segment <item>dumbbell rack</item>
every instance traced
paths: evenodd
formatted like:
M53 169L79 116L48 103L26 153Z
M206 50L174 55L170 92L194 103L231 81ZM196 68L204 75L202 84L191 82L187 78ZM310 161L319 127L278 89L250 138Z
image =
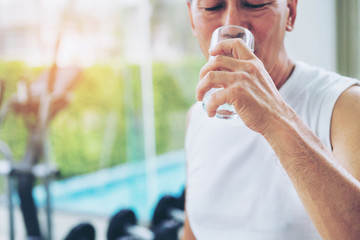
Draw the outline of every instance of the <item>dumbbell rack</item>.
M181 229L183 226L185 218L184 211L185 193L184 190L180 197L176 197L168 195L162 197L156 206L149 228L138 225L138 221L135 212L131 209L122 209L119 211L111 218L107 232L107 239L110 240L129 239L150 240L175 240L179 239L179 233L181 236Z

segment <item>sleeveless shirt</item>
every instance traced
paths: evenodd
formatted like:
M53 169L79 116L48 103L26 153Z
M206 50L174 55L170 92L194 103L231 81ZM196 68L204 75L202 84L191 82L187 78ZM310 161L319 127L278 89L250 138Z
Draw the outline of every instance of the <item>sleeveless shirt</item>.
M240 121L209 118L199 102L191 108L191 117L188 124L185 142L187 172L186 189L186 209L190 225L196 238L202 240L220 239L271 240L291 240L321 239L303 206L288 175L282 167L276 155L266 140L259 134L242 125ZM336 101L342 92L359 81L349 78L314 67L301 62L297 62L293 73L279 91L283 98L297 113L327 147L331 149L330 134L330 127L332 112Z

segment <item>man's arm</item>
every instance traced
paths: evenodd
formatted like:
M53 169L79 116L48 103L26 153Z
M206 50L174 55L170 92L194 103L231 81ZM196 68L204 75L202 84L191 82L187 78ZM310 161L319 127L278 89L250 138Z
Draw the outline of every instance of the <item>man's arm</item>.
M353 86L344 92L337 101L333 113L331 131L331 140L333 147L333 154L338 162L351 174L360 182L360 86Z
M196 240L196 239L193 233L188 220L186 209L186 197L187 193L185 189L185 213L184 230L184 234L182 238L182 240ZM191 112L194 106L194 104L189 110L187 113L186 120L186 129L188 129L189 122L191 117ZM187 169L187 166L186 167Z
M333 152L326 148L320 141L294 113L292 118L277 118L263 134L276 153L292 181L305 207L313 222L324 239L359 239L360 233L360 139L360 87L355 86L342 93L335 106L332 119L331 136L333 147Z
M188 218L186 213L185 211L185 215L184 230L184 234L182 238L182 240L196 240L196 239L189 224Z

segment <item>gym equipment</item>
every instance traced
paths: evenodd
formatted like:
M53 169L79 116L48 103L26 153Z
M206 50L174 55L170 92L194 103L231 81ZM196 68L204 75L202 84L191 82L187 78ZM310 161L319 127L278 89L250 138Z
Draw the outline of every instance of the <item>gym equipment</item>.
M133 210L129 209L122 209L113 216L110 221L107 233L107 240L116 240L121 237L133 237L136 239L150 239L148 240L154 239L154 233L147 229L143 227L137 226L137 219L135 214Z
M121 239L123 240L127 239L146 240L177 240L178 230L180 226L174 222L168 222L158 226L152 231L148 228L137 225L137 219L135 214L133 210L129 209L123 209L118 212L111 218L109 226L107 232L107 240L117 240Z
M151 229L155 228L160 224L166 220L174 220L178 222L183 224L185 219L184 209L185 199L185 191L183 191L180 197L176 198L176 197L170 195L166 195L160 199L158 203L155 208L155 209L151 223Z
M71 230L65 238L64 240L95 240L95 229L92 224L85 222L79 224L73 228Z
M12 165L13 161L13 159L11 151L8 145L4 142L0 140L0 151L5 158L5 159L0 160L0 175L6 176L7 177L7 181L8 199L7 199L9 206L8 205L9 211L9 238L10 240L14 240L15 238L14 223L14 204L12 200L13 190L13 183L11 175L12 175L13 171Z
M169 220L165 220L163 221L151 230L156 234L155 240L176 240L180 239L179 234L180 231L178 231L182 228L183 224L184 223L171 219Z
M18 181L19 196L21 201L21 207L27 232L29 236L40 236L40 230L36 207L32 195L32 189L36 178L40 178L44 184L46 196L47 235L46 239L51 240L52 234L51 214L52 210L51 204L49 182L60 173L50 159L50 143L48 140L48 127L51 121L68 103L68 93L73 88L80 78L80 70L76 68L58 69L55 63L50 70L46 71L31 85L24 81L19 82L18 86L18 90L2 107L0 111L0 126L4 121L7 114L11 111L23 117L29 134L26 151L22 161L16 166L9 146L4 142L0 142L0 153L5 157L0 162L0 173L8 177L9 224L9 230L10 240L15 239L14 222L14 205L12 196L14 191L13 182L15 177ZM39 162L43 157L44 163Z
M10 240L15 240L15 234L13 220L13 211L14 211L12 199L13 187L13 178L17 177L21 208L25 222L25 226L29 237L41 238L35 203L31 193L35 178L41 178L44 183L46 195L47 234L46 239L51 240L52 236L51 213L52 212L49 188L49 183L51 179L59 174L55 166L51 164L49 151L50 143L48 140L48 127L50 122L56 115L61 110L68 104L68 93L79 80L80 70L75 68L63 69L59 69L57 65L57 61L62 34L66 26L68 14L63 14L60 20L59 30L54 49L53 63L49 70L44 72L37 81L30 85L30 83L25 81L20 81L18 85L18 91L6 103L1 106L0 115L0 127L3 122L7 114L10 110L22 116L25 121L29 134L26 151L21 164L15 166L12 158L7 152L10 148L4 143L0 152L6 157L2 162L2 167L1 174L6 175L8 180L8 191L10 227ZM69 13L75 1L69 1L65 11ZM0 83L0 100L2 100L3 92L3 87ZM43 165L38 165L42 157L45 160Z

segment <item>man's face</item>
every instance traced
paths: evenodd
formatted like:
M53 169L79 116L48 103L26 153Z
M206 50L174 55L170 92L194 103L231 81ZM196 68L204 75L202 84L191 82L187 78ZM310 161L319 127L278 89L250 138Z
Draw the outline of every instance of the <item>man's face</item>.
M217 28L224 25L236 25L244 27L250 30L254 36L255 40L255 54L264 64L266 68L270 68L275 63L284 47L283 43L285 32L292 29L294 22L295 15L291 15L291 10L293 10L295 0L193 0L191 4L188 2L189 13L194 34L198 39L202 51L208 59L209 49L212 32Z

